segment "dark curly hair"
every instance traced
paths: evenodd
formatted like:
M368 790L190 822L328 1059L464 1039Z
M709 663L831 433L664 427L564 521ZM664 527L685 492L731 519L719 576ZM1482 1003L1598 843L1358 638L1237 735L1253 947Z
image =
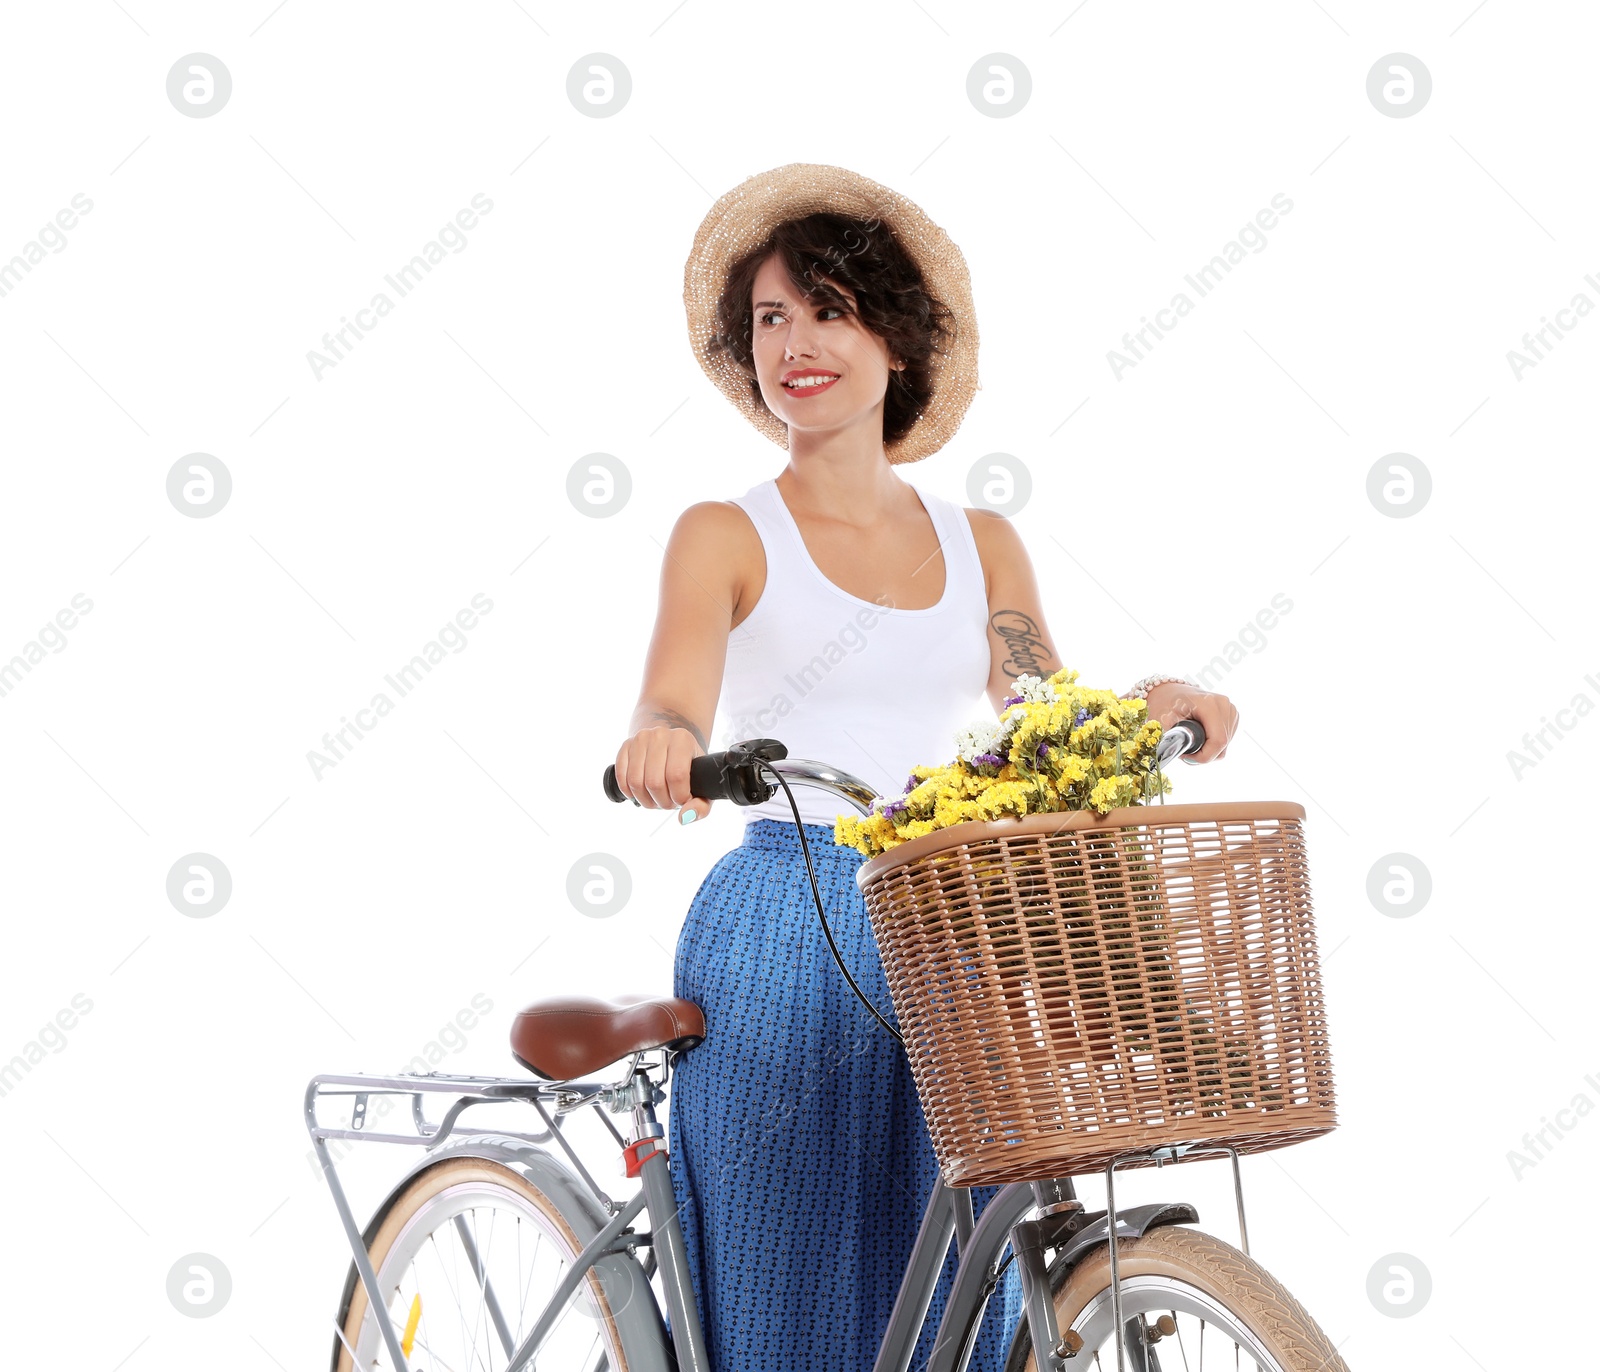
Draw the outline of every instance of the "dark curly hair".
M710 350L725 352L749 377L754 398L767 410L753 366L753 284L761 265L774 254L778 254L794 288L807 300L855 315L866 328L885 340L891 356L905 361L904 370L891 370L885 398L883 436L886 443L901 439L920 417L931 395L931 362L951 337L949 308L929 292L919 270L886 223L830 212L818 212L779 224L761 244L744 255L731 267L715 311L715 331ZM855 306L830 282L844 283L856 294Z

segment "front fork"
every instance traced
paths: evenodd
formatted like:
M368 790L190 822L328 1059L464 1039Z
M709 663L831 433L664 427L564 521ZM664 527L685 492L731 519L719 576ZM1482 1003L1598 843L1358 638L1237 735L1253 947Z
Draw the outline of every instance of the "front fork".
M1036 1219L1019 1221L1011 1229L1013 1251L1021 1279L1024 1311L1040 1372L1060 1372L1082 1345L1082 1338L1070 1330L1065 1337L1059 1332L1044 1254L1046 1248L1060 1249L1084 1224L1082 1203L1077 1200L1070 1177L1030 1183L1039 1213Z
M654 1106L666 1097L645 1072L637 1070L631 1081L634 1141L623 1148L627 1175L641 1178L651 1224L652 1242L664 1288L678 1372L711 1372L695 1301L685 1245L670 1176L664 1126L657 1122Z
M1020 1221L1012 1227L1012 1247L1021 1277L1025 1315L1040 1372L1062 1372L1083 1347L1083 1337L1073 1330L1059 1331L1044 1253L1045 1249L1062 1249L1088 1224L1082 1204L1076 1198L1070 1177L1030 1183L1039 1213L1036 1219ZM1143 1323L1137 1317L1126 1326L1120 1324L1120 1304L1114 1290L1114 1306L1123 1335L1117 1351L1120 1369L1125 1345L1136 1361L1136 1372L1145 1372L1149 1365L1144 1348ZM1117 1223L1114 1208L1108 1219L1108 1236L1115 1236ZM1112 1257L1115 1264L1115 1241L1112 1237Z

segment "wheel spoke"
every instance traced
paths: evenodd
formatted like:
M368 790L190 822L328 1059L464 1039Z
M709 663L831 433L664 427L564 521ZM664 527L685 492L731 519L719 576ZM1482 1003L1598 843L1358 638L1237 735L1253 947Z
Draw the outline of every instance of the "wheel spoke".
M515 1347L489 1277L490 1260L492 1256L494 1225L498 1210L491 1213L488 1245L480 1245L477 1241L477 1207L473 1207L470 1235L462 1216L455 1216L456 1229L475 1272L479 1299L477 1311L474 1317L473 1342L476 1346L479 1323L486 1315L493 1325L508 1361Z
M466 1372L460 1368L445 1359L432 1348L430 1344L419 1336L414 1345L414 1349L419 1349L432 1360L435 1372Z
M459 1294L459 1278L455 1245L450 1246L451 1273L445 1274L443 1259L439 1252L438 1234L436 1230L429 1237L440 1272L448 1285L455 1303L463 1353L465 1354L469 1346L466 1338L465 1317L465 1310Z
M1249 1355L1253 1372L1281 1372L1276 1362L1259 1362L1252 1347L1239 1337L1218 1329L1213 1321L1196 1317L1193 1313L1168 1306L1159 1312L1165 1319L1169 1316L1174 1327L1171 1334L1161 1334L1151 1319L1159 1311L1153 1308L1136 1311L1125 1319L1123 1340L1124 1362L1129 1372L1163 1372L1164 1363L1156 1344L1170 1344L1179 1355L1183 1372L1205 1372L1206 1332L1211 1331L1213 1345L1222 1340L1219 1356L1226 1358L1226 1349L1233 1349L1234 1372L1244 1372L1243 1358ZM1116 1352L1107 1328L1104 1339L1091 1352L1094 1368L1108 1370L1116 1366ZM1197 1342L1197 1358L1191 1363L1188 1352L1191 1340ZM1177 1372L1177 1364L1172 1364L1172 1372ZM1134 1304L1125 1297L1129 1308Z
M534 1238L534 1252L531 1259L528 1273L527 1284L524 1288L521 1303L521 1312L519 1316L519 1344L520 1344L526 1320L526 1314L528 1298L537 1268L538 1257L543 1235L536 1230Z
M428 1316L428 1303L424 1302L423 1320L419 1329L419 1334L426 1336L429 1329ZM427 1338L422 1346L429 1351L430 1356L433 1356L431 1349L431 1338ZM450 1365L436 1358L436 1366L442 1370Z
M457 1312L457 1320L462 1338L463 1356L481 1362L477 1355L475 1339L468 1340L466 1324L466 1311L461 1295L462 1285L459 1272L459 1247L455 1244L450 1244L451 1264L451 1274L446 1273L443 1261L438 1258L438 1236L436 1230L428 1235L433 1248L439 1269L455 1301Z
M462 1216L458 1215L455 1219L456 1231L473 1273L473 1284L478 1296L474 1309L472 1335L474 1348L477 1344L480 1326L484 1316L486 1303L484 1292L486 1272L481 1259L479 1246L476 1241L477 1227L477 1206L468 1211L471 1218L470 1229Z
M522 1293L519 1303L516 1343L520 1345L524 1328L526 1295L522 1280L522 1226L520 1216L516 1222L517 1279L514 1290Z

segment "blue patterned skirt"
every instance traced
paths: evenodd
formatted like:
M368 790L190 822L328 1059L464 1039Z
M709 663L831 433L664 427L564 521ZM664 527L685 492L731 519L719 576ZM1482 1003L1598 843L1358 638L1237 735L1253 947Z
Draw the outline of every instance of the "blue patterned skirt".
M681 1058L669 1089L669 1161L699 1313L714 1371L871 1372L938 1168L904 1050L857 1001L834 961L818 920L795 823L763 819L746 825L741 844L719 857L691 903L676 949L673 991L704 1009L706 1041ZM833 841L831 825L804 826L824 908L842 957L862 990L891 1022L896 1023L864 901L854 880L863 855ZM1012 1263L987 1305L970 1372L1000 1372L1021 1308L1020 1276ZM953 1280L957 1260L952 1244L912 1361L912 1371L926 1366ZM973 1188L974 1212L979 1215L998 1188Z

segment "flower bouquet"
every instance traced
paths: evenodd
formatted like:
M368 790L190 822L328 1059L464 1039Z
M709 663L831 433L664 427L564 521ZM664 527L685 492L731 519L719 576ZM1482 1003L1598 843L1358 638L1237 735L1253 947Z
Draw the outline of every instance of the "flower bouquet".
M834 839L870 857L915 837L958 823L1043 812L1092 809L1102 813L1170 792L1170 782L1155 769L1155 752L1162 725L1147 718L1146 701L1077 686L1077 670L1063 668L1047 678L1025 674L1013 679L1013 691L996 723L971 725L956 734L957 761L940 767L914 766L900 798L876 802L869 817L838 816Z
M938 881L964 893L971 924L945 931L960 943L955 982L991 977L998 1022L1009 1027L983 1048L991 1081L1009 1077L1035 1058L1027 1040L1078 1082L1065 1089L1064 1116L1133 1119L1148 1111L1216 1114L1258 1103L1242 1042L1217 1037L1211 1019L1182 986L1157 851L1137 825L1031 833L1024 845L995 856L951 862ZM1155 764L1161 724L1148 718L1145 701L1077 685L1078 672L1064 668L1047 678L1019 675L996 723L971 725L956 734L956 760L943 766L914 766L900 798L875 803L870 816L838 816L834 840L870 857L926 834L961 824L1052 812L1091 810L1103 814L1171 793L1171 781ZM891 924L879 934L893 942L900 934ZM942 870L943 854L929 860Z

